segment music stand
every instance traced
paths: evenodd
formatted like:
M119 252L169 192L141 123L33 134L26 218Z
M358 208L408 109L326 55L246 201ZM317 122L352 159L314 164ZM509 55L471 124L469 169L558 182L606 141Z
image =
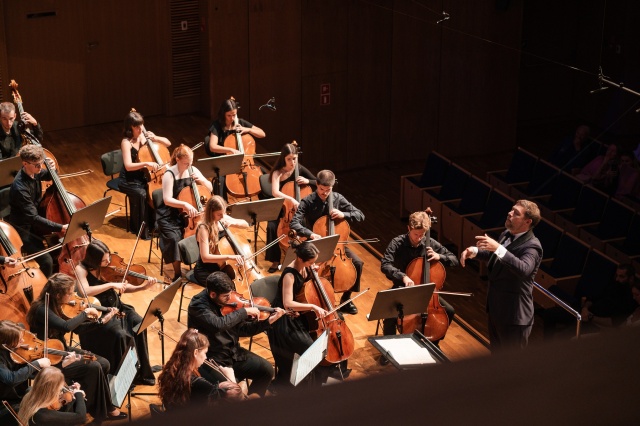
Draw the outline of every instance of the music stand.
M0 187L10 186L13 182L15 177L22 167L22 159L18 156L16 156L0 161Z
M436 345L431 342L421 333L417 329L411 334L383 336L373 336L368 338L369 342L398 369L409 369L422 367L426 365L438 363L449 362L448 359Z
M333 235L314 240L306 240L309 242L314 244L319 251L318 258L316 261L317 264L325 262L331 259L333 255L339 240L339 234ZM288 248L282 265L289 265L296 257L294 249Z
M257 251L258 226L259 222L274 220L278 218L283 205L284 199L278 198L273 198L271 199L237 203L228 206L229 214L236 219L245 219L250 225L254 226L254 252Z
M115 375L111 376L109 380L110 394L112 404L117 407L121 407L125 397L128 396L128 401L127 406L129 419L131 419L131 405L130 401L132 384L137 372L139 366L137 353L133 345L130 345L128 349L123 356L117 369Z
M411 286L380 291L377 294L370 312L367 316L369 321L397 317L399 321L399 334L403 334L403 320L405 315L423 313L427 311L428 304L435 289L434 283Z
M294 357L291 372L290 381L293 386L297 386L324 358L327 354L328 338L328 330L325 330L302 355L294 354Z
M73 213L62 243L64 245L81 237L86 234L91 242L92 236L92 230L98 229L102 226L109 206L111 201L111 196L99 200L85 207L80 209Z
M220 177L230 174L240 173L242 162L244 158L244 154L234 154L232 155L224 155L200 159L197 160L200 166L198 168L206 178L215 180L217 189L216 194L221 195L222 191Z
M137 330L134 328L134 332L138 334L141 333L158 320L160 321L160 326L161 332L159 336L161 343L162 364L164 367L165 361L164 334L164 319L163 315L169 310L172 302L181 284L182 278L179 278L153 298L150 302L142 321Z

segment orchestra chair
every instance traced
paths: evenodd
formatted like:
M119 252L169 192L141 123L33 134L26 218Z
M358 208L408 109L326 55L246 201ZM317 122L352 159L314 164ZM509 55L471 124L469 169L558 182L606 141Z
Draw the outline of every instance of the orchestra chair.
M532 201L535 201L540 208L541 216L551 221L555 221L555 216L557 212L573 208L577 205L579 196L585 183L568 173L562 171L555 180L549 196L533 197Z
M10 203L10 197L9 199L10 191L10 185L1 189L0 190L0 219L3 219L9 215L11 210Z
M400 218L408 217L411 213L425 209L422 206L422 194L424 189L429 188L434 188L442 186L447 172L452 162L437 152L433 151L428 156L425 165L423 173L401 176L400 201Z
M155 237L156 243L156 249L159 249L159 241L160 237L159 234L159 230L156 223L154 230L153 228L151 231L149 243L148 263L150 263L154 239ZM163 201L163 196L162 187L153 191L152 196L152 200L155 212L160 207ZM163 256L160 250L160 276L163 274Z
M482 213L485 209L491 189L490 185L472 175L459 201L445 202L442 206L442 215L439 219L442 223L441 227L442 231L442 238L454 244L460 250L462 247L462 234L463 218L473 214Z
M595 225L600 221L606 205L609 200L609 196L603 192L589 185L584 185L579 197L575 208L556 212L554 219L555 224L566 231L574 235L579 236L579 227Z
M583 272L590 249L586 244L570 234L564 233L561 238L554 258L550 260L543 260L536 274L535 281L548 290L551 286L557 286L567 294L574 294L578 282ZM534 291L534 300L544 307L549 307L556 305L549 300L544 298L540 293Z
M512 185L521 185L528 184L531 179L535 165L538 161L538 157L519 146L514 154L508 169L492 171L487 172L487 183L503 192L508 194Z
M277 274L273 274L259 279L250 284L253 297L263 297L272 305L278 293L278 283L281 276ZM253 337L251 335L248 349L250 352L252 345L253 341ZM256 342L260 346L266 349L269 349L264 346Z
M627 235L634 215L634 211L620 202L614 199L610 199L605 208L599 224L580 227L579 235L580 239L592 247L601 251L605 251L605 244L611 241L624 239Z
M640 259L640 213L635 213L633 217L625 239L609 241L605 244L605 254L607 255L619 263L625 263L630 262L635 259Z
M422 202L420 210L430 207L433 215L439 220L431 227L432 237L439 238L442 234L442 222L440 219L442 215L442 205L446 202L460 201L470 179L471 174L461 167L452 163L447 172L441 187L424 189L422 193ZM437 234L434 237L433 233Z
M545 160L539 160L535 165L530 180L527 184L518 184L510 185L509 195L516 200L521 199L530 199L534 197L550 195L558 175L560 174L560 169Z
M107 191L113 190L121 193L125 195L124 205L125 207L126 227L127 231L129 229L128 202L128 195L121 191L120 192L119 184L125 180L119 175L124 165L122 154L122 150L118 149L104 154L101 157L101 164L104 175L111 178L106 183L107 188L103 194L103 198L106 197Z
M196 281L194 271L192 267L197 261L199 257L199 249L195 235L193 235L180 241L178 245L181 261L184 264L189 265L190 269L183 280L181 287L181 292L178 315L178 322L180 322L180 317L183 310L182 305L183 305L184 291L186 285L191 284L197 285L201 288L203 287Z
M543 217L538 224L533 229L534 234L540 241L541 245L543 248L543 255L542 260L550 261L556 256L558 249L559 243L564 233L564 231L551 222L547 220Z
M261 190L261 193L259 197L261 199L269 199L274 198L272 192L272 187L270 179L270 173L265 173L259 176L259 182Z

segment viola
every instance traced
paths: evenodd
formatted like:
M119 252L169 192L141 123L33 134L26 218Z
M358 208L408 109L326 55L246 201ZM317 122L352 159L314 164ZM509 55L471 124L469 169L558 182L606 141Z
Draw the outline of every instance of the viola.
M276 310L272 308L268 300L263 297L253 297L252 300L247 299L240 293L233 291L230 294L230 300L222 307L221 311L222 315L227 315L242 308L251 307L257 308L260 312L258 319L260 321L268 319Z
M70 353L65 350L64 343L56 339L47 339L47 349L45 354L45 342L37 337L34 333L24 330L23 341L15 348L10 351L11 359L18 364L31 363L31 362L45 357L50 359L52 365L58 364L65 357ZM78 354L82 360L89 361L94 361L98 358L89 352L82 354Z
M27 324L26 316L35 295L39 295L46 284L47 279L34 260L26 262L20 260L15 267L0 266L0 303L2 307L0 311L0 319L7 319L17 323ZM13 258L19 260L22 250L23 243L17 231L8 223L0 220L0 255Z
M335 292L343 292L352 288L357 278L357 272L351 259L347 257L344 245L338 244L335 249L333 255L330 260L321 264L319 270L321 276L330 278ZM347 243L350 233L350 228L348 222L344 219L332 219L331 214L333 207L333 191L329 194L327 203L329 211L327 215L317 219L313 226L313 232L323 237L338 234L340 242Z
M107 282L123 282L124 274L127 269L127 265L122 257L112 252L109 265L101 267L99 278ZM143 265L135 264L131 264L128 272L127 273L127 282L136 286L142 285L145 281L150 279L150 277L146 275L146 270Z
M259 178L262 174L260 167L256 165L253 159L253 154L255 154L255 141L250 134L241 135L240 133L236 132L226 137L224 141L224 146L236 149L242 154L246 154L241 165L241 169L239 173L226 175L226 184L228 192L236 198L250 198L259 194L261 190L259 180ZM234 127L239 124L237 114L234 118Z
M284 194L295 199L299 203L301 199L311 194L313 189L308 185L299 185L297 181L299 176L299 162L296 161L293 175L293 181L285 183L280 190ZM278 225L277 231L277 235L289 235L290 223L294 216L297 208L288 198L285 198L283 204L283 214ZM285 251L288 247L286 241L281 240L280 245ZM296 140L291 143L298 148L298 158L302 152L298 146Z
M445 310L440 303L438 293L443 287L446 277L446 272L442 263L437 260L427 261L426 249L424 256L412 260L408 266L405 272L415 283L428 283L432 282L437 284L433 295L432 295L426 312L421 314L416 314L406 315L403 321L402 334L412 333L417 328L428 340L433 341L440 340L445 336L449 326L449 320ZM427 240L426 248L430 247L430 230L425 233L426 242ZM436 221L436 217L430 216L432 224Z
M68 319L74 318L88 308L95 308L99 312L109 312L111 308L104 307L100 305L98 299L94 297L88 298L86 299L81 297L74 293L72 299L61 305L62 313L65 318ZM126 315L122 312L117 312L114 316L122 318ZM90 316L88 320L94 321L99 318Z

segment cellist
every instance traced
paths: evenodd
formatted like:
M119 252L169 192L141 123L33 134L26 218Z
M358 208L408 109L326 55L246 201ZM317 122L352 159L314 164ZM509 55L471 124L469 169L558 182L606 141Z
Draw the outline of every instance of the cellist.
M288 199L297 210L299 203L296 199L282 192L283 186L288 183L294 181L296 164L298 165L299 173L297 180L298 185L315 185L316 181L315 176L307 169L298 163L298 156L299 150L297 146L293 144L285 144L282 148L278 159L272 168L270 174L271 190L273 197L278 198ZM265 252L265 260L272 262L267 272L272 273L277 271L280 264L282 253L279 245L274 245ZM277 232L279 223L284 213L283 211L277 219L268 222L266 233L266 244L270 243L278 237Z
M231 134L240 133L240 135L249 134L256 138L264 138L266 135L264 130L241 118L238 119L238 125L234 125L234 120L237 115L239 106L235 99L231 98L222 102L216 118L212 123L209 129L209 133L204 142L205 150L208 156L213 157L228 154L239 154L240 150L233 148L224 146L225 139ZM225 178L221 175L220 184L222 191L221 196L227 201Z
M20 120L16 120L16 109L14 104L10 102L2 102L0 105L0 121L3 132L0 135L0 159L9 158L15 156L18 152L23 143L22 137L19 128L19 124ZM22 122L26 124L27 128L32 132L33 136L41 142L43 138L43 132L39 122L29 113L24 112L20 118Z
M132 233L137 234L143 221L149 224L154 222L153 211L148 202L148 184L145 173L146 167L156 171L160 164L149 162L140 162L138 158L139 152L149 140L168 147L172 144L167 138L156 135L152 132L143 133L144 117L136 111L130 111L124 118L123 138L121 142L121 148L124 164L120 175L125 181L118 186L122 192L128 195L130 207L130 217L129 226ZM146 240L150 237L146 228L141 238Z
M460 265L457 257L445 247L433 238L427 241L426 234L431 226L431 220L426 212L421 211L410 214L408 225L408 232L392 239L387 248L381 262L381 270L393 284L392 288L399 288L412 286L416 284L405 272L411 261L426 254L428 261L436 260L449 267ZM389 335L396 334L397 317L383 320L383 335ZM440 304L445 308L450 324L455 313L454 308L439 297ZM385 363L386 358L382 357L380 362Z
M327 200L336 182L335 174L329 170L323 170L318 173L316 180L317 187L315 192L301 200L300 204L290 224L290 228L300 236L314 240L322 237L308 228L312 227L316 220L325 215L330 215L334 219L345 219L351 222L360 222L364 220L364 214L339 193L333 191L333 206L328 206ZM345 251L347 257L351 259L356 270L356 280L352 288L344 292L341 299L341 303L351 298L352 291L360 292L360 280L364 263L360 258L347 247ZM358 313L357 308L353 302L350 302L340 309L342 312L354 315Z
M41 182L51 180L51 175L48 170L43 169L45 160L51 169L55 171L55 165L50 158L45 159L44 149L40 146L30 144L22 147L19 151L23 166L16 176L11 186L10 193L10 200L11 212L7 219L16 229L23 242L23 251L30 254L44 250L43 237L47 234L54 232L65 233L69 224L59 224L39 215L38 208L43 197ZM49 277L54 272L53 252L40 255L36 260L45 276Z

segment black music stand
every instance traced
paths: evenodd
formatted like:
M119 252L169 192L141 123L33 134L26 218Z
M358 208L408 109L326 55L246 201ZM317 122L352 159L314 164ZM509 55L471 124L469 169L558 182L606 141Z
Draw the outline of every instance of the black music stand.
M330 260L334 253L340 237L338 234L333 235L314 240L306 240L309 242L313 243L319 251L318 258L316 261L316 264L322 263ZM282 265L289 265L296 257L294 249L288 248Z
M378 320L395 317L399 320L398 330L399 334L403 334L403 320L405 315L422 313L426 312L432 295L435 290L435 283L429 283L412 286L379 291L377 294L370 312L367 316L369 321ZM376 335L378 332L379 323L376 329Z
M222 195L222 190L220 177L230 174L235 174L241 171L244 154L235 154L231 155L221 155L221 156L198 159L199 169L206 178L215 180L214 192L218 195Z
M91 242L92 236L92 231L101 227L103 224L109 206L111 201L111 196L99 200L85 207L78 210L72 214L71 219L63 240L61 244L65 245L85 235L86 234Z
M13 182L15 177L22 167L22 159L18 156L16 156L0 161L0 188L11 185Z
M164 334L164 319L163 315L169 310L172 302L181 284L182 278L179 278L153 298L150 302L142 321L136 331L135 327L133 331L137 334L141 333L158 320L160 321L161 332L159 336L161 343L162 364L164 367L165 361Z
M383 336L373 336L368 338L368 341L397 368L403 370L417 368L432 364L449 362L449 360L436 345L431 342L421 333L417 329L411 334Z
M278 198L273 198L271 199L237 203L228 206L229 214L237 219L244 219L251 225L254 227L254 252L257 251L258 227L259 222L274 220L278 218L283 205L284 199Z

